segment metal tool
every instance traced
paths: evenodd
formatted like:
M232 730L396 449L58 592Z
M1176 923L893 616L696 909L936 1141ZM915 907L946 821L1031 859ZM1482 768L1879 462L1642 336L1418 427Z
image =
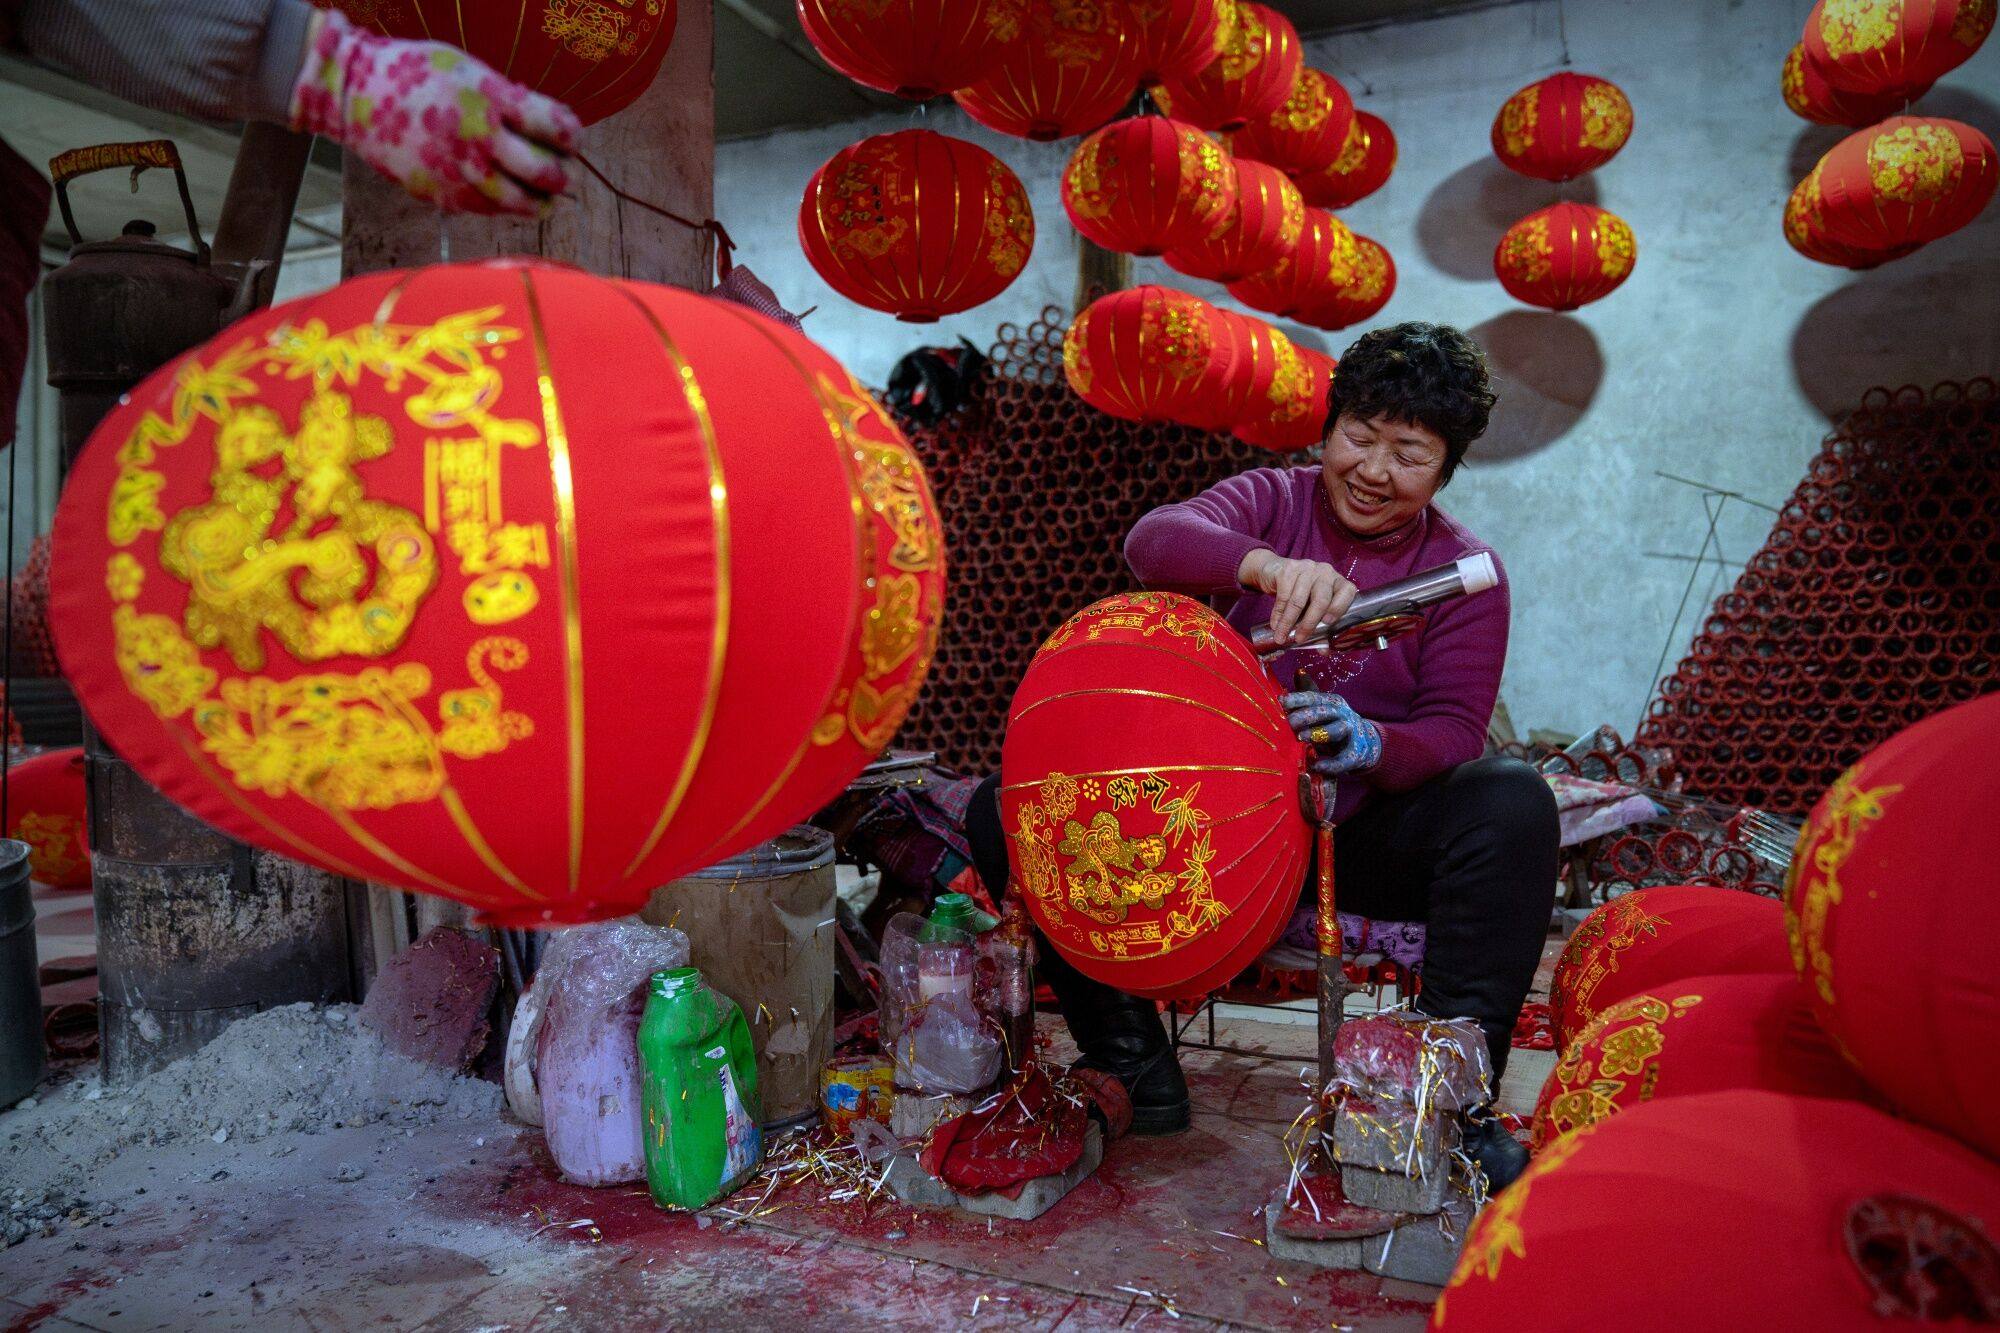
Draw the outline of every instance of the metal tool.
M1261 656L1322 646L1338 651L1367 647L1386 647L1388 642L1420 626L1423 609L1457 597L1490 589L1498 584L1498 570L1490 552L1476 552L1450 564L1424 571L1359 594L1346 612L1335 621L1323 622L1292 643L1279 643L1267 624L1254 629L1250 636L1252 647Z

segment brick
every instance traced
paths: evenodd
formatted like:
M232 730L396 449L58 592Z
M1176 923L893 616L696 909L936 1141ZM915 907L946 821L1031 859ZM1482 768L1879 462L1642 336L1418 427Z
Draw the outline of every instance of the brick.
M1372 1243L1379 1245L1380 1241L1369 1237L1337 1239L1305 1239L1286 1234L1281 1225L1285 1209L1281 1199L1266 1204L1266 1250L1274 1257L1328 1269L1358 1270L1363 1267L1363 1245Z
M938 1121L963 1114L971 1109L973 1102L970 1098L949 1094L921 1094L898 1090L895 1095L891 1110L890 1130L899 1139L910 1140L923 1138Z
M1341 1169L1342 1184L1348 1200L1359 1205L1402 1213L1433 1214L1443 1206L1448 1185L1448 1175L1441 1171L1426 1178L1405 1176L1399 1172L1385 1172L1362 1167L1343 1165Z
M1469 1194L1455 1186L1449 1193L1443 1210L1433 1215L1413 1217L1382 1238L1362 1242L1362 1261L1367 1271L1384 1277L1436 1286L1445 1286L1454 1270L1475 1214Z
M972 1214L1027 1221L1044 1214L1099 1167L1103 1158L1103 1140L1100 1128L1093 1122L1087 1127L1083 1151L1078 1161L1065 1173L1029 1180L1015 1199L996 1192L977 1195L961 1195L923 1169L915 1149L899 1152L891 1161L885 1187L901 1201L918 1206L954 1209Z
M1291 1239L1309 1241L1339 1240L1385 1233L1401 1220L1400 1214L1359 1206L1344 1198L1337 1172L1315 1169L1302 1174L1295 1191L1282 1186L1271 1199L1283 1206L1276 1225Z
M1429 1176L1448 1173L1450 1152L1461 1141L1457 1117L1437 1110L1420 1117L1413 1108L1403 1102L1375 1100L1350 1093L1337 1105L1333 1121L1332 1155L1339 1163L1378 1170Z
M389 1049L414 1060L456 1070L468 1069L484 1048L489 1032L488 1013L499 984L499 950L457 929L441 925L432 929L381 968L360 1009L359 1023L377 1034Z

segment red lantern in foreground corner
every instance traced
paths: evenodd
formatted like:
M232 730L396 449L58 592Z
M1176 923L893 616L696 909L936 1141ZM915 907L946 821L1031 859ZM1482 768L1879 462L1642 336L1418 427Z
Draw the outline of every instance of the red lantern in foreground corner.
M1974 219L1993 198L1997 177L1994 144L1979 130L1952 119L1896 117L1848 136L1828 151L1815 169L1820 191L1819 221L1827 236L1836 243L1895 257L1956 231Z
M1311 841L1298 798L1304 748L1286 726L1276 687L1246 643L1215 613L1194 599L1166 593L1135 593L1099 601L1064 624L1038 651L1013 699L1003 751L1001 805L1012 873L1047 941L1082 973L1134 994L1156 999L1199 995L1229 979L1273 942L1291 916L1308 861Z
M1164 258L1169 267L1190 276L1226 283L1240 280L1270 268L1284 258L1296 244L1304 225L1304 205L1297 188L1279 168L1237 157L1231 161L1236 187L1234 205L1221 224L1205 237L1167 252Z
M1034 245L1034 223L1026 191L1012 171L995 156L973 143L925 130L907 130L865 139L835 154L807 183L798 220L801 247L819 275L847 299L911 322L928 322L982 304L1001 293L1021 272Z
M1325 304L1353 276L1357 253L1353 233L1337 218L1321 209L1307 209L1304 226L1293 251L1270 269L1228 286L1229 293L1243 304L1268 313L1289 317Z
M1073 152L1061 179L1061 198L1074 225L1084 237L1111 251L1151 257L1207 236L1223 224L1236 203L1236 176L1220 144L1193 127L1155 115L1120 120L1084 138Z
M1564 181L1604 165L1625 145L1633 128L1633 111L1620 87L1601 78L1566 71L1547 77L1518 91L1504 103L1493 124L1491 134L1492 149L1503 164L1524 175L1548 181Z
M1397 143L1387 123L1371 113L1358 110L1341 151L1331 164L1317 171L1292 173L1306 202L1329 210L1350 206L1381 188L1391 176L1397 159Z
M1301 311L1297 316L1300 321L1314 327L1329 330L1343 329L1373 317L1384 308L1393 295L1396 283L1396 269L1392 258L1385 248L1371 238L1355 233L1356 256L1351 277L1327 300Z
M1611 212L1591 205L1563 202L1533 213L1508 229L1495 249L1495 273L1508 293L1524 303L1558 311L1572 310L1608 295L1628 277L1636 260L1636 241L1628 224Z
M1149 285L1113 292L1089 304L1071 323L1064 337L1064 365L1067 382L1087 403L1113 416L1133 421L1188 421L1217 394L1230 371L1234 343L1220 326L1217 311L1199 298L1173 289Z
M1302 386L1296 396L1279 405L1267 417L1237 426L1231 433L1238 439L1258 447L1287 453L1318 446L1323 440L1332 378L1337 365L1334 359L1313 349L1295 345L1295 351L1300 363Z
M1355 110L1350 95L1336 80L1318 70L1305 67L1287 100L1271 115L1250 122L1231 139L1231 149L1235 153L1275 165L1289 172L1307 172L1326 168L1338 158L1355 123Z
M567 104L586 126L625 108L649 88L671 45L677 22L677 0L657 0L644 4L566 3L562 0L407 0L389 5L375 0L313 0L320 8L338 7L359 25L395 38L445 41L478 57L506 77Z
M1807 18L1802 43L1808 56L1832 86L1855 94L1887 96L1899 101L1914 97L1974 54L1994 27L1996 8L1993 0L1819 0Z
M1781 91L1788 108L1803 119L1823 125L1865 126L1879 121L1901 109L1906 100L1902 93L1869 95L1853 93L1834 87L1806 53L1803 44L1795 44L1785 59L1781 74Z
M5 835L29 844L32 876L37 880L56 888L88 888L91 883L91 855L88 843L83 748L69 747L45 752L16 763L8 774L10 793L9 825Z
M454 897L507 924L536 925L634 912L656 886L775 834L832 798L888 742L921 685L935 645L944 592L943 539L921 466L898 430L851 375L807 338L723 300L531 262L496 261L371 274L248 318L149 377L104 422L77 461L56 514L51 610L63 666L95 724L142 775L199 818L242 840L344 875ZM772 613L799 635L776 679L756 616Z
M1238 25L1237 0L1126 0L1137 23L1142 54L1140 77L1145 84L1155 84L1164 79L1193 77L1220 57Z
M834 69L865 86L920 102L974 82L990 70L1019 28L1020 14L1008 0L894 0L891 4L858 5L849 0L796 0L799 19L807 38Z
M1170 115L1207 130L1234 130L1276 111L1293 92L1303 68L1303 51L1296 29L1287 18L1265 5L1239 0L1237 28L1218 59L1193 76L1165 79L1153 95L1157 104Z
M955 100L971 119L1000 133L1044 142L1091 131L1116 115L1132 98L1145 55L1128 11L1121 5L1099 3L1057 4L1036 0L1026 5L1026 20L986 76L954 93Z
M1817 164L1789 197L1784 214L1783 227L1787 242L1801 255L1817 262L1858 270L1867 270L1914 250L1914 246L1892 251L1876 251L1839 244L1827 235L1821 213L1820 168Z

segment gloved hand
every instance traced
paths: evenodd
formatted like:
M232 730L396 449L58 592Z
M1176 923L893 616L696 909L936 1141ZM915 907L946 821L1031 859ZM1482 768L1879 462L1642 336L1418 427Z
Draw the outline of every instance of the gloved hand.
M1284 694L1279 701L1296 736L1314 745L1317 756L1311 766L1314 773L1322 777L1335 777L1372 768L1381 760L1382 734L1375 724L1360 717L1339 694L1305 691Z
M329 136L420 199L434 200L446 212L535 214L569 184L565 163L582 129L579 120L565 105L509 81L476 58L442 42L389 39L357 27L336 10L320 12L291 101L292 129Z

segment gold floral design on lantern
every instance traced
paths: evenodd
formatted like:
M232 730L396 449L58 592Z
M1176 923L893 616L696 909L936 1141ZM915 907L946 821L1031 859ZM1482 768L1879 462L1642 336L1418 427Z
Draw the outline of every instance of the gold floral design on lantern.
M1698 993L1668 998L1644 993L1609 1005L1576 1034L1550 1077L1554 1095L1538 1114L1533 1131L1538 1148L1617 1113L1620 1099L1630 1090L1639 1102L1652 1099L1659 1077L1657 1062L1667 1043L1662 1024L1684 1015L1703 1000Z
M1629 138L1633 123L1633 111L1625 94L1614 85L1603 81L1593 81L1584 88L1581 99L1582 119L1579 138L1582 146L1605 150L1617 150Z
M1025 265L1032 246L1032 216L1028 199L1018 179L996 159L988 163L988 208L985 226L990 264L996 272L1011 279Z
M1524 282L1538 282L1546 279L1552 270L1553 252L1546 218L1536 217L1512 227L1502 239L1499 262Z
M1328 170L1331 174L1345 176L1359 170L1365 163L1370 144L1369 133L1358 115L1351 123L1341 150Z
M1602 213L1597 220L1596 252L1603 275L1608 278L1620 278L1631 270L1636 258L1636 240L1630 226L1615 214Z
M1945 197L1958 188L1964 173L1964 157L1958 138L1945 126L1933 123L1904 124L1877 136L1869 144L1867 160L1872 185L1883 198L1906 204L1926 202Z
M1820 12L1820 32L1830 55L1839 58L1880 50L1895 40L1904 14L1902 0L1826 0Z
M503 708L503 691L491 671L517 671L526 665L529 655L526 643L512 637L494 636L475 641L466 656L467 672L474 682L473 687L443 692L439 700L439 748L461 758L477 758L504 750L510 742L533 735L533 721L524 714Z
M1497 1282L1506 1257L1526 1258L1526 1243L1521 1218L1534 1184L1569 1161L1593 1129L1586 1127L1551 1145L1536 1155L1514 1184L1494 1198L1470 1228L1458 1263L1434 1310L1434 1325L1442 1325L1446 1320L1449 1294L1477 1275Z
M1212 334L1209 324L1196 311L1179 304L1169 304L1155 315L1151 310L1142 322L1140 336L1142 355L1156 354L1168 374L1175 379L1184 381L1201 374L1206 366L1212 351Z
M1500 117L1501 139L1506 155L1519 156L1528 151L1536 142L1540 88L1538 84L1520 90L1503 105Z
M877 260L904 246L909 233L910 192L903 173L901 156L891 143L880 139L865 141L830 183L837 205L832 217L834 228L829 237L837 253Z
M1088 322L1087 314L1077 319L1066 331L1063 343L1063 359L1066 378L1080 394L1090 393L1094 384L1094 373L1091 365L1083 350L1083 335Z
M1270 38L1269 26L1255 9L1236 7L1237 21L1233 31L1224 43L1220 63L1223 80L1230 82L1241 81L1264 60Z
M1096 221L1106 218L1110 211L1109 202L1102 189L1104 165L1100 160L1106 140L1094 135L1079 144L1067 167L1067 206L1080 218ZM1182 171L1185 178L1187 167L1183 159Z
M1842 901L1841 872L1865 826L1883 817L1887 799L1902 790L1900 784L1863 788L1860 764L1841 774L1820 803L1824 814L1816 813L1802 832L1789 872L1784 897L1787 934L1795 967L1828 1006L1835 1003L1831 956L1824 942L1830 911Z
M1178 148L1179 171L1183 195L1192 194L1195 200L1194 212L1198 215L1214 217L1219 226L1226 226L1233 213L1225 198L1225 189L1232 183L1234 174L1220 146L1208 136L1190 127L1180 132Z
M1292 341L1279 330L1272 329L1274 373L1266 394L1267 401L1273 405L1271 416L1279 422L1289 422L1304 414L1312 405L1307 399L1311 378Z
M1342 294L1358 302L1372 301L1380 295L1386 283L1388 274L1388 261L1386 252L1377 244L1357 242L1357 256L1354 275Z
M1122 21L1121 17L1112 15L1106 0L1057 0L1053 7L1053 16L1043 53L1055 63L1069 69L1084 68L1095 64L1104 57L1098 35L1108 27L1118 27Z
M1333 99L1326 86L1324 76L1309 68L1302 71L1290 94L1271 119L1273 126L1300 133L1311 131L1321 125L1333 111Z

